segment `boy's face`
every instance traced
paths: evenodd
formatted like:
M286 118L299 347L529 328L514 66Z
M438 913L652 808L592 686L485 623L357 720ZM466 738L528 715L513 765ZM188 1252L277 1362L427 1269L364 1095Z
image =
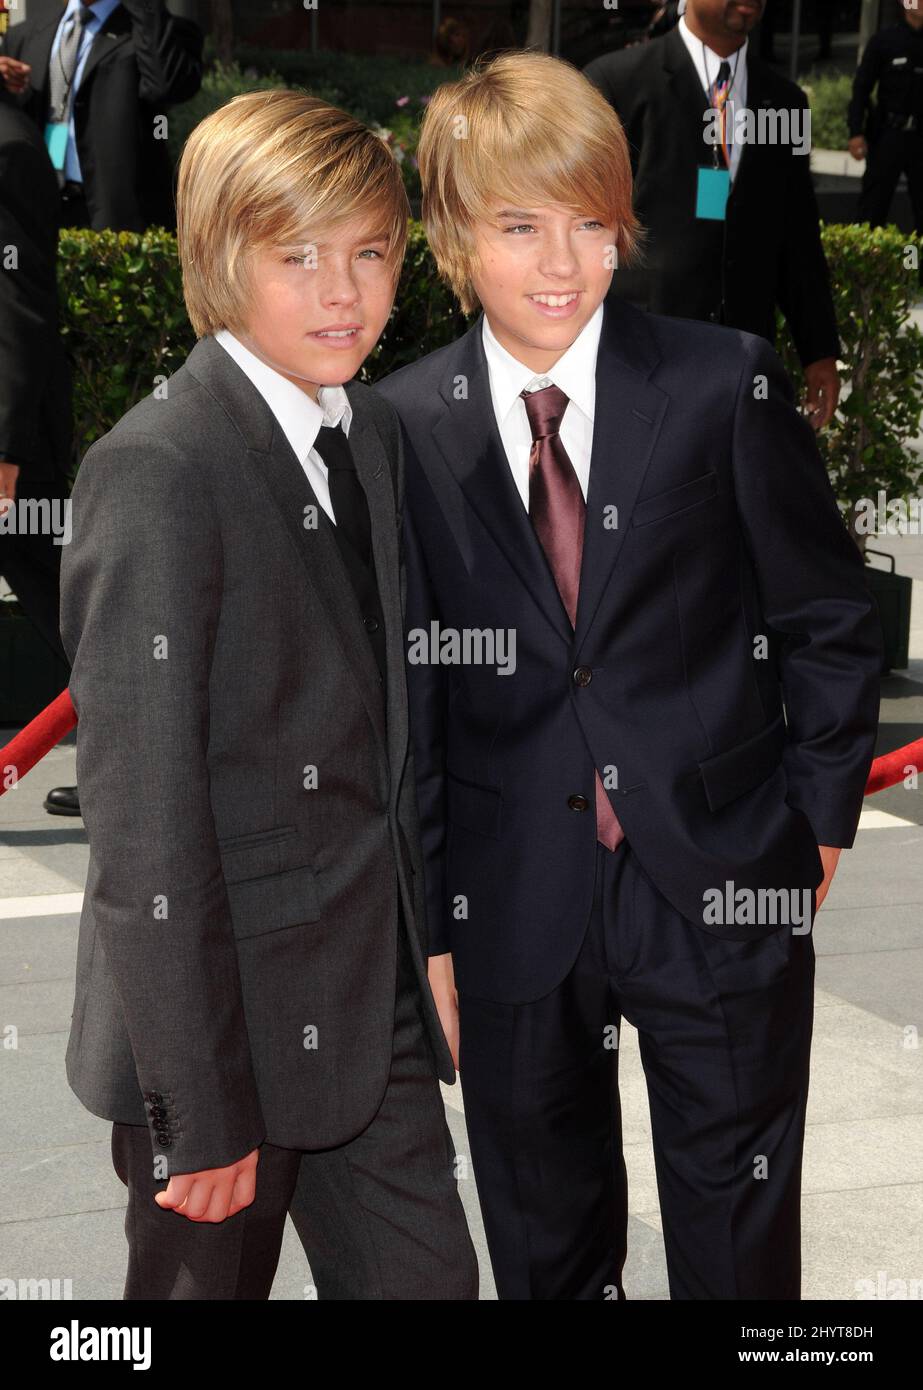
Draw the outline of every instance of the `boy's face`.
M518 360L539 374L547 371L575 340L609 290L613 272L616 229L588 213L578 216L556 204L541 204L527 210L497 201L490 220L478 220L473 228L478 267L471 278L492 330L500 343Z
M340 385L352 379L377 342L389 316L396 286L385 258L387 238L374 230L351 222L327 240L253 250L250 261L251 295L245 322L235 334L253 352L315 399L320 385Z

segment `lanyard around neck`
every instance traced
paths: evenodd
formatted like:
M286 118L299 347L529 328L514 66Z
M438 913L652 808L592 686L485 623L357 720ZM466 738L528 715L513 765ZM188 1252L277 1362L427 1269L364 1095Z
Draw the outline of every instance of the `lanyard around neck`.
M730 169L730 153L727 142L726 110L736 79L741 49L737 49L733 69L726 90L720 100L720 105L716 105L716 97L717 75L715 82L708 82L708 65L706 48L702 40L703 61L710 107L718 110L721 130L721 147L724 158L725 168ZM713 167L718 168L718 158L717 145L713 150Z
M708 82L708 63L706 45L702 42L703 64L710 103L714 106L714 97L716 82ZM741 49L737 49L730 81L725 96L725 101L729 98L735 84Z

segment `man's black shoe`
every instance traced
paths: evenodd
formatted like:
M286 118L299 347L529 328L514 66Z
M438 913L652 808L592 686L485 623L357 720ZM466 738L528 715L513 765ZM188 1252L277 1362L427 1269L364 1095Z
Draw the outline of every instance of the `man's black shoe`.
M77 786L71 787L58 787L49 791L43 804L48 813L57 815L76 816L81 815Z

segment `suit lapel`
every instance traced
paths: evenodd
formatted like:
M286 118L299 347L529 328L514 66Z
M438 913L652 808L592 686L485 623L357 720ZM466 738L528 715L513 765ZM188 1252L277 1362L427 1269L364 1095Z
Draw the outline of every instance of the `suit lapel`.
M748 45L747 78L747 107L757 119L760 108L770 105L770 99L767 95L762 64L752 54L752 47ZM758 151L760 147L757 142L748 142L743 144L736 175L731 187L729 198L737 200L742 179L748 185L756 171L759 158Z
M390 764L393 769L401 768L404 762L408 737L403 613L401 603L399 535L391 467L383 441L367 409L365 393L368 388L349 386L348 391L353 413L349 436L359 478L367 496L371 523L374 562L380 601L385 622L387 683L387 740ZM364 644L365 652L372 664L378 710L381 705L379 677L370 646L358 618L356 629Z
M354 675L370 719L383 748L388 748L379 674L363 625L355 594L339 554L331 522L317 500L304 471L265 400L240 367L210 335L199 340L187 360L186 369L210 392L230 417L248 445L248 465L278 511L312 585L329 612L333 630ZM370 436L374 429L360 408L354 415L350 435L360 481L368 493L376 567L380 562L379 582L387 629L390 675L395 626L393 594L397 564L393 501L388 522L387 511L391 479L385 474L376 477L379 463L388 468L382 445L379 459ZM305 516L316 516L316 526L305 527Z
M80 81L81 86L87 83L93 71L100 62L108 58L130 39L132 27L131 19L127 11L120 5L115 8L94 37L83 68Z
M457 343L455 352L447 355L447 366L439 389L446 408L431 433L468 502L520 578L531 598L554 631L570 646L573 632L547 561L517 489L496 423L482 338L482 315ZM468 395L458 396L465 386Z
M648 380L660 357L644 313L610 294L604 302L604 316L597 357L595 411L584 542L575 639L577 650L587 637L630 525L633 510L669 400L667 394Z
M31 64L35 90L41 93L43 103L47 106L48 75L52 45L65 8L62 3L60 11L36 22L36 27L23 58ZM119 49L131 36L131 21L127 11L120 4L113 11L93 39L81 75L81 86L86 83L98 63Z
M697 71L680 33L674 28L658 41L663 45L663 68L671 93L671 104L677 113L675 125L677 137L685 140L687 148L692 151L696 166L712 162L712 149L704 143L705 117L710 108L709 96L702 87Z

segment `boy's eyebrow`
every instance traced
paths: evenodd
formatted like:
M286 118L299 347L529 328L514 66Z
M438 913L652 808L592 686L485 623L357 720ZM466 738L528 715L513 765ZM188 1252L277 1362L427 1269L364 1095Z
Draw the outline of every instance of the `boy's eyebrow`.
M383 230L378 232L371 232L353 239L352 245L365 245L376 242L390 242L390 236L387 231ZM283 243L280 249L285 250L291 250L300 249L307 245L315 245L319 248L329 245L329 240L306 238L302 241L294 240L288 243Z
M512 209L502 209L494 215L501 220L525 220L540 221L545 214L540 210ZM573 220L597 215L584 212L573 214Z

